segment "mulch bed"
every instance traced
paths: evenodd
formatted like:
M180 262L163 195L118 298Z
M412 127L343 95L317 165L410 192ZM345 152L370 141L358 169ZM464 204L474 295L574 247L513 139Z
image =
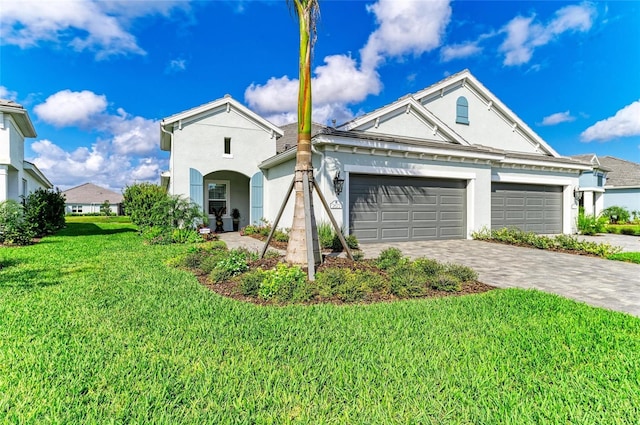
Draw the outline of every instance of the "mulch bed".
M220 295L240 301L253 303L259 305L279 305L272 301L267 301L254 297L245 296L240 293L238 280L231 280L219 283L212 283L205 274L196 275L200 283ZM409 298L411 299L438 298L452 296L458 296L483 293L496 289L496 287L475 281L462 284L462 290L458 292L450 292L428 289L424 296ZM327 256L315 272L319 272L331 267L349 268L353 270L367 270L379 273L384 273L368 261L352 261L346 258ZM367 294L364 299L354 303L346 303L338 299L313 299L303 304L308 305L328 303L337 305L352 304L366 304L397 301L408 298L401 298L392 294L382 293ZM274 267L282 259L276 258L265 258L251 263L249 268L254 269L260 267L266 270Z

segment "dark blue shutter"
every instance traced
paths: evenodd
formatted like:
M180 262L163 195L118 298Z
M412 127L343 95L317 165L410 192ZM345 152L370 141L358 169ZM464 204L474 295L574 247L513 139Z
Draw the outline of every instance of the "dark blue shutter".
M251 179L251 210L250 223L258 223L260 219L264 217L263 204L263 172L256 172Z
M190 190L190 195L191 201L197 204L204 212L204 203L203 194L204 196L203 187L203 176L197 169L189 168Z

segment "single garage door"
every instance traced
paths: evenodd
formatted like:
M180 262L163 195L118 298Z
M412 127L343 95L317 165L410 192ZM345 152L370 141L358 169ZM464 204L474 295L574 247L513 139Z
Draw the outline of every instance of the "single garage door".
M393 176L378 176L351 174L349 180L349 198L350 232L356 236L360 242L401 241L439 239L457 239L466 237L466 180L448 180Z
M505 183L492 183L491 207L492 213L492 228L497 229L505 227L515 227L525 231L530 231L543 234L549 234L562 233L562 208L563 188L559 186L533 185Z

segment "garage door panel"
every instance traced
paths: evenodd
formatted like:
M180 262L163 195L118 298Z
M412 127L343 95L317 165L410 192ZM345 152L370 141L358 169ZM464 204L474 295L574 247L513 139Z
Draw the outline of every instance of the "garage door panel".
M525 231L529 231L537 233L562 233L562 194L563 188L558 186L532 185L505 183L492 183L491 212L492 228L515 227Z
M393 176L372 176L351 174L349 180L350 231L363 243L378 241L424 240L444 238L462 238L466 236L466 181L429 179ZM371 221L373 216L365 216L365 213L372 213L374 209L378 212L375 223ZM377 226L379 232L375 233L372 228L363 228L363 221L369 226ZM366 196L358 196L357 191L361 192L366 188ZM372 204L373 199L379 199L379 203ZM358 204L363 202L367 203L366 208Z

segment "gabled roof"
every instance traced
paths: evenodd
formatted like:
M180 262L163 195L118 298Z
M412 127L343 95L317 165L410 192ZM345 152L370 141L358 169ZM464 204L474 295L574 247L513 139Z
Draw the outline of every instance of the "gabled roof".
M607 178L605 188L616 187L640 187L640 164L633 162L610 156L604 156L599 158L600 163L608 169L610 170L607 175Z
M606 171L611 171L607 168L602 166L596 154L591 153L589 154L585 154L573 155L569 157L572 159L591 164L594 168L599 170Z
M339 129L346 130L353 130L366 124L372 122L388 114L404 109L407 113L411 112L416 114L423 122L430 127L434 134L438 132L454 143L468 146L470 143L448 126L413 97L411 96L405 96L390 104L362 116L356 118L340 126Z
M440 122L439 129L444 134L450 135L452 141L463 144L470 144L468 142L443 123L432 114L428 110L423 104L423 100L436 95L440 95L452 88L462 85L468 88L486 105L487 109L499 114L511 125L518 128L533 145L554 157L561 156L491 92L474 77L469 70L465 69L413 94L405 96L392 103L370 113L357 118L340 126L341 129L349 130L362 125L411 102L420 105L425 117L429 114Z
M123 202L123 195L108 189L96 185L91 183L86 183L81 185L80 185L62 192L66 198L66 203L91 204L104 203L107 199L111 205Z
M23 161L23 169L33 177L37 180L39 180L42 185L49 189L53 188L52 184L46 177L38 168L35 164L28 161Z
M23 136L30 138L37 137L37 135L30 118L25 108L21 105L13 101L5 99L0 99L0 112L11 115Z
M180 126L200 117L220 107L226 107L227 112L233 110L244 116L255 123L264 130L271 133L275 138L280 137L284 134L282 130L267 120L263 118L240 103L227 94L222 98L213 101L199 106L173 115L160 121L161 131L161 150L170 150L171 142L171 136L167 132L171 133L172 125L177 124Z

